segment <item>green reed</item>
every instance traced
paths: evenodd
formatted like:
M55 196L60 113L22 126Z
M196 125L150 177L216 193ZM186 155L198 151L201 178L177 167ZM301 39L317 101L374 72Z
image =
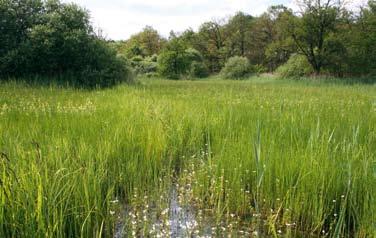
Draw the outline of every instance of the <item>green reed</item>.
M289 82L262 78L237 82L220 80L188 81L142 80L140 84L93 91L54 87L35 87L9 82L0 86L0 180L0 237L111 237L120 211L115 202L118 198L121 204L131 204L136 190L139 198L157 193L173 176L185 182L185 171L189 171L194 207L210 210L215 220L220 221L233 213L256 231L262 226L260 220L268 224L265 232L275 236L281 232L288 234L293 230L310 234L335 237L371 237L376 235L376 173L376 86Z

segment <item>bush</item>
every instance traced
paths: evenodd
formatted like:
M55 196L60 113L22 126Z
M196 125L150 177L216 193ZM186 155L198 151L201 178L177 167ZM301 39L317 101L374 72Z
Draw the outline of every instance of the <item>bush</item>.
M166 47L161 53L158 58L158 71L160 75L171 79L190 78L201 78L209 76L209 71L206 65L204 64L202 55L198 50L191 48L187 48L187 45L181 40L176 38L170 41Z
M156 54L151 55L153 56L149 56L145 58L146 61L153 62L157 62L158 58L158 55Z
M280 77L285 78L293 78L297 79L311 74L314 72L312 67L307 60L305 56L296 54L295 54L290 57L290 58L285 64L279 67L276 71L276 72Z
M146 72L145 77L150 78L158 78L159 76L159 74L154 72L150 72L152 73L147 73Z
M144 60L142 56L138 55L131 58L132 63L133 62L140 62Z
M142 63L142 73L153 73L157 72L157 64L156 62L144 61Z
M256 73L258 75L263 74L261 73L266 73L268 71L267 68L260 64L258 64L253 66L252 67L252 71Z
M203 60L202 54L197 50L192 48L188 48L187 50L186 48L186 53L189 60L189 61L194 62L202 62Z
M83 87L111 86L117 83L132 80L129 64L123 59L116 56L116 52L103 40L96 36L90 23L90 17L87 11L74 4L65 4L58 1L0 1L0 29L6 29L0 36L2 44L0 48L0 77L5 79L10 77L30 79L35 78L57 78L72 85ZM24 24L15 24L22 21Z
M178 79L185 75L189 73L191 62L190 58L186 50L188 48L178 39L172 39L169 43L165 49L161 53L158 58L158 71L160 75L172 79Z
M92 62L92 64L88 64L87 67L74 76L74 79L72 83L74 85L78 83L78 86L83 86L92 88L95 87L108 87L124 82L129 82L133 81L133 73L131 69L130 65L128 61L125 57L112 55L113 52L107 52L110 50L106 47L103 47L103 52L99 53L101 55ZM97 51L100 47L96 47Z
M239 79L243 78L247 76L252 72L249 60L245 57L236 56L234 57L229 58L224 67L221 71L221 73L225 78L232 79Z
M140 56L136 56L131 59L131 65L133 68L136 74L140 74L153 73L157 72L157 63L153 61L149 58L144 58Z
M192 62L190 72L190 76L194 78L204 78L209 76L209 71L205 64L202 62Z

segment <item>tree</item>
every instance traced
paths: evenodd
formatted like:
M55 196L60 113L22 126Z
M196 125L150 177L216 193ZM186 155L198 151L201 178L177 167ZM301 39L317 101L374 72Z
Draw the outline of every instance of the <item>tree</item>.
M38 76L49 78L53 77L61 80L68 81L72 84L86 87L105 86L110 86L118 82L130 80L130 71L126 62L116 56L116 54L103 40L96 36L90 23L90 17L88 12L75 4L64 4L57 0L43 1L17 0L2 0L0 4L0 26L1 32L0 37L2 44L0 51L0 77L4 79L10 77L24 77L28 79Z
M42 1L35 1L21 0L17 1L11 0L0 1L0 40L1 44L0 51L0 74L15 73L19 71L23 71L26 66L25 60L25 55L21 52L20 47L28 39L28 30L34 25L40 23L43 9L43 5Z
M237 12L234 16L230 18L229 22L225 25L226 37L226 43L229 56L237 55L244 56L248 53L251 47L250 44L251 44L250 39L252 35L251 29L254 18L250 15L246 14L242 12Z
M188 28L188 29L181 33L181 35L179 37L188 47L193 48L197 48L199 39L198 40L198 35L192 28Z
M258 59L257 64L261 64L267 67L269 71L273 71L279 66L285 63L289 58L292 53L295 52L291 38L285 34L286 29L283 28L282 20L284 14L288 14L289 10L285 6L281 5L276 5L268 8L267 12L263 14L255 21L253 33L254 37L253 39L255 56L253 57Z
M353 20L348 28L341 31L341 36L348 52L348 69L349 73L359 75L367 75L369 74L376 75L376 6L376 1L372 0L374 1L369 1L367 6L361 9L359 16Z
M199 29L198 35L198 39L196 47L202 54L205 60L206 65L208 66L211 72L219 72L224 64L226 58L225 53L225 37L224 30L222 26L219 22L215 21L209 21L211 22L206 22L201 25Z
M158 58L158 70L161 75L171 79L179 79L183 75L188 73L191 63L189 57L187 53L187 47L179 38L174 38L168 43L166 47L161 53Z
M316 74L319 74L325 62L328 50L325 46L329 35L334 31L342 9L342 2L335 0L300 0L299 5L301 8L301 18L292 14L284 14L287 26L284 27L293 40L300 53L304 55L312 66Z
M120 53L127 55L127 57L131 58L135 56L139 55L143 57L151 56L155 54L159 54L164 45L165 45L166 41L158 32L150 26L146 26L142 31L134 35L128 40L124 43L122 47L120 47Z

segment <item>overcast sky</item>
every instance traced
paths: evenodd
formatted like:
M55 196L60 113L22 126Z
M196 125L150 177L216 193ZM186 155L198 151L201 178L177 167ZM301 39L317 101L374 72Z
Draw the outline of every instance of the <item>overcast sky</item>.
M205 21L227 17L238 11L242 11L257 16L264 12L269 6L277 4L283 4L292 8L294 0L63 0L63 2L74 2L84 7L90 11L92 19L93 25L102 29L107 38L116 40L125 39L140 31L147 25L151 26L157 30L164 36L168 36L171 30L179 32L191 27L195 30ZM353 5L358 5L367 0L354 0Z

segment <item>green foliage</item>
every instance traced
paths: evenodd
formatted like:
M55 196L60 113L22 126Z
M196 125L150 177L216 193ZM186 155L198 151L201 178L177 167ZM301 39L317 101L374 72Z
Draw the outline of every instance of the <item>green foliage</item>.
M160 77L158 73L156 72L149 72L151 73L146 73L145 76L147 78L159 78Z
M158 58L158 55L156 54L151 55L153 56L149 56L145 58L147 60L145 61L153 62L157 62Z
M191 63L191 56L187 52L187 46L183 42L178 39L172 39L169 43L165 49L161 53L158 58L158 71L160 75L172 79L178 79L182 76L188 74L190 67Z
M348 70L349 65L349 60L348 51L343 42L342 39L337 36L333 34L329 36L325 43L324 47L326 48L325 53L325 58L323 61L323 72L326 72L331 75L339 77L343 76Z
M117 52L123 54L130 58L137 56L147 57L159 54L161 50L165 45L166 41L156 30L149 26L146 26L142 31L136 34L131 36L131 38L126 41L119 42L119 46L117 48Z
M344 72L350 75L355 75L376 76L376 5L376 1L369 1L368 7L362 8L361 13L358 19L352 24L346 27L346 25L343 30L339 32L339 36L342 43L345 47L347 51L347 62L348 69Z
M142 56L138 55L131 58L132 63L133 62L140 62L144 60Z
M1 28L7 29L5 34L1 34L4 45L0 51L0 77L30 77L34 75L56 77L67 79L70 84L87 87L102 86L110 86L117 83L131 80L129 71L127 64L121 65L124 61L117 58L115 51L110 49L104 41L95 36L91 26L88 12L74 4L63 4L58 1L49 1L45 2L35 1L15 1L5 0L0 3L0 11L4 14L0 16ZM14 30L12 15L22 9L26 13L17 15L18 23Z
M283 65L279 67L276 71L276 72L280 77L285 78L293 78L297 79L306 76L310 75L314 72L312 67L307 60L306 57L301 55L296 54L291 56L289 60Z
M209 76L209 71L203 60L203 56L201 54L198 50L192 48L188 48L185 42L181 39L175 38L169 42L169 44L163 52L159 55L158 60L158 68L159 74L168 78L173 79L178 79L182 77L201 78Z
M187 60L190 62L189 77L194 78L204 78L209 76L209 70L204 61L204 59L201 53L197 50L192 48L189 48L185 51L187 55Z
M251 73L251 66L247 58L239 56L236 56L229 58L224 67L221 71L221 73L225 78L230 79L239 79L243 78L247 76Z
M320 73L328 58L329 49L325 47L330 36L330 35L334 33L339 22L339 17L342 13L341 5L341 1L331 1L329 0L324 3L318 0L309 1L301 0L299 2L303 11L302 17L297 16L292 13L284 15L284 29L286 29L286 33L292 38L300 54L304 55L309 63L310 63L316 74Z
M260 64L256 64L258 65L254 65L250 68L252 68L252 72L254 72L258 75L263 74L261 73L266 73L268 71L267 68Z
M156 60L152 57L143 58L142 56L134 56L131 60L131 65L135 71L136 74L140 74L153 73L157 72L157 64L154 60Z
M168 41L149 25L126 41L106 42L115 52L90 47L107 47L95 42L101 38L94 33L88 12L74 4L63 4L56 0L49 1L3 0L0 4L0 77L32 77L36 75L69 78L69 84L88 81L82 78L84 72L91 71L95 75L108 70L102 67L116 60L116 53L127 57L137 73L155 72L158 66L159 74L174 78L195 74L199 75L207 69L211 73L218 73L224 66L227 59L238 55L247 57L250 64L262 66L272 71L288 61L291 55L296 53L304 55L316 74L322 73L337 76L371 76L376 74L376 48L374 43L376 39L376 1L369 1L368 6L360 9L359 14L354 14L341 6L338 1L313 1L299 0L303 14L297 14L282 5L272 6L261 16L255 17L239 11L227 20L216 20L203 23L197 32L189 29L180 34L173 33ZM174 41L179 41L183 49L173 49ZM96 51L103 52L110 59L97 55ZM109 81L116 82L133 80L123 78ZM96 64L100 58L109 62ZM90 85L104 80L94 80ZM163 53L158 64L158 55ZM112 75L120 75L118 71Z
M211 73L216 73L220 71L223 66L225 62L226 54L227 54L225 46L225 34L223 26L219 23L215 21L211 21L203 23L200 27L199 31L196 37L191 37L193 40L192 44L193 44L195 49L199 50L203 56L205 64L207 65Z
M290 39L282 39L284 40L280 40L273 42L272 42L266 47L265 52L265 60L270 70L270 71L274 71L276 69L281 65L287 62L293 52L295 52L293 45L294 44L292 40Z
M134 77L133 72L129 63L127 59L121 56L116 56L114 52L107 47L103 41L98 40L93 48L95 51L95 55L91 58L90 63L84 68L78 72L74 72L71 81L72 84L76 86L77 82L79 86L92 87L108 87L116 85L123 82L130 82Z
M271 10L259 17L254 17L242 12L238 12L228 20L228 22L223 26L225 34L224 39L225 44L224 49L226 53L226 58L234 56L240 56L247 57L251 65L262 65L266 66L268 65L266 61L265 52L268 45L277 39L278 32L276 28L276 24L277 20L273 18L269 12Z
M153 73L157 72L158 66L159 65L155 62L148 61L144 61L143 70L144 68L143 72L149 73Z
M193 62L192 62L190 70L190 77L195 78L204 78L209 76L209 71L205 64L203 62L199 62L195 61Z
M188 60L192 62L202 62L203 60L202 54L197 50L192 48L187 48L185 52L187 55Z
M246 14L242 12L238 12L232 17L231 17L225 27L226 36L226 48L231 55L249 56L253 53L251 51L255 49L252 46L252 25L255 19L250 15ZM252 56L248 58L253 58Z

